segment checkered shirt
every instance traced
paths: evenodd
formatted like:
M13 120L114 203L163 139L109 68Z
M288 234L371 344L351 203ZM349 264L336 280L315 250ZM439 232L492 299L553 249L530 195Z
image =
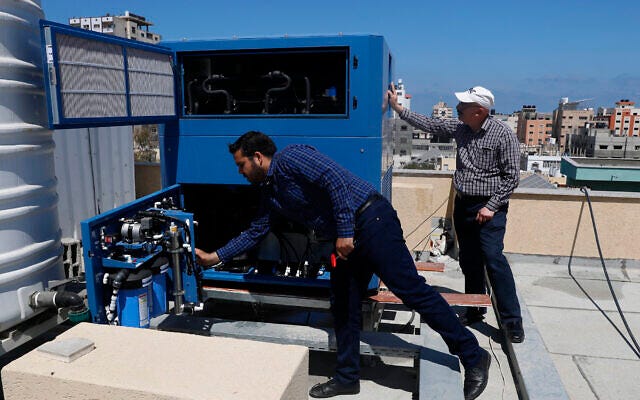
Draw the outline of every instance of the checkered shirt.
M337 237L346 238L354 236L355 212L376 190L372 185L352 173L327 156L308 145L290 145L275 154L272 160L265 180L261 185L262 192L260 212L258 217L253 221L250 227L217 251L218 255L222 261L227 261L255 246L268 232L271 213L276 213L301 224L313 230L323 237Z
M431 118L411 111L405 108L400 114L401 118L416 128L429 132L453 136L457 143L457 149L456 170L454 176L454 187L460 195L490 197L486 205L489 210L494 211L506 204L519 182L519 172L520 152L519 143L516 136L508 126L490 116L483 123L480 132L474 133L469 126L456 119Z

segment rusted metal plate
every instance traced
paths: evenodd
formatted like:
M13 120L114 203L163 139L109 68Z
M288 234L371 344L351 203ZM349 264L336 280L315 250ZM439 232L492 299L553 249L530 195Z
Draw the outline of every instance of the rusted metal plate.
M491 307L491 303L490 296L485 294L475 294L453 293L441 293L442 297L451 305L466 306ZM394 294L388 290L381 290L377 295L369 297L371 300L383 303L394 304L402 304L402 301Z
M445 267L445 263L427 262L416 262L416 267L418 271L439 272L444 272Z

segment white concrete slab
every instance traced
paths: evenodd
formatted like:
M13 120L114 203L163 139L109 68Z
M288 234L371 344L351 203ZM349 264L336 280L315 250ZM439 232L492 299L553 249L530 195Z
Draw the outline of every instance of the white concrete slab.
M589 385L589 383L582 374L572 356L568 355L564 355L550 354L551 357L564 385L570 399L591 400L598 400L595 396Z
M607 359L574 356L574 358L582 374L586 375L591 387L599 400L639 399L640 395L640 360L617 360L614 367L611 363L611 360Z
M529 310L548 350L553 353L559 354L598 357L613 359L629 360L637 357L600 312L595 311L529 306ZM627 318L633 331L640 332L640 314L627 313ZM607 313L621 328L623 327L618 315L613 313Z
M2 383L6 399L62 399L74 400L86 399L88 394L95 400L129 399L144 400L186 400L277 399L298 400L307 396L308 384L308 348L300 346L275 344L236 339L212 337L83 323L61 334L55 341L78 337L87 338L95 343L95 350L69 363L50 359L33 350L2 368Z
M569 308L592 310L597 309L572 278L566 277L552 277L516 276L516 283L521 294L529 306L541 306ZM640 283L623 282L617 281L611 283L622 309L626 312L640 312ZM614 301L606 281L602 280L590 280L578 279L578 283L601 308L608 311L615 311L616 309Z

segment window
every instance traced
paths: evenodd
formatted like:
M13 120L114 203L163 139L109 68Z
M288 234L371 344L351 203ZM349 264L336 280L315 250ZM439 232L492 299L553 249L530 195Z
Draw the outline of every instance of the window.
M136 33L136 27L132 26L131 29L131 33L134 34Z
M407 131L408 127L407 125L401 125L400 130L403 131Z
M586 120L589 118L585 116L579 116L579 119L582 120Z
M602 150L606 150L608 149L608 145L599 145L599 149Z

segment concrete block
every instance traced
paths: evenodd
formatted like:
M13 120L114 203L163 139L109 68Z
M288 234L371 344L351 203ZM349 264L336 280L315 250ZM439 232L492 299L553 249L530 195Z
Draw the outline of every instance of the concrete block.
M53 342L82 337L94 342L96 349L71 362L52 359L35 349L1 369L4 395L7 400L93 399L168 400L205 399L209 400L260 399L298 400L307 397L308 385L308 348L301 346L276 344L229 338L211 337L169 332L83 323L76 326L57 337Z

